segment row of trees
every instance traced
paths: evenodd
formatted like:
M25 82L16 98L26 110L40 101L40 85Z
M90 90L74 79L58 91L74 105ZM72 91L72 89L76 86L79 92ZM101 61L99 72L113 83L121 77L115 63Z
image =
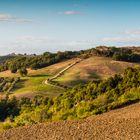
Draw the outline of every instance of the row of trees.
M137 54L132 51L132 49L128 48L120 48L112 47L101 46L97 47L94 51L95 54L99 56L110 57L114 59L115 60L120 61L135 62L140 62L140 54Z
M20 78L0 78L0 92L8 92L8 93L12 91L15 87L16 85L20 80Z
M72 58L78 55L80 53L78 52L67 51L63 52L51 53L47 52L41 55L35 55L31 56L25 55L20 55L16 56L12 59L8 59L1 64L0 67L0 71L11 70L12 72L16 72L19 69L26 68L37 69L45 67L58 62L62 61L66 59Z
M94 82L91 82L85 85L80 85L66 91L65 93L61 94L57 97L51 98L47 97L37 96L33 99L32 100L28 98L22 98L21 100L9 99L5 99L9 101L5 101L1 100L0 103L0 110L4 111L5 116L0 111L1 121L6 120L6 121L3 125L4 128L8 128L20 126L27 124L31 124L41 122L57 120L62 120L78 118L84 118L91 115L96 114L102 113L107 111L135 101L140 100L140 68L127 68L124 73L123 76L119 75L116 75L106 80ZM12 106L11 107L11 103L12 101ZM10 111L9 113L9 109L10 107Z

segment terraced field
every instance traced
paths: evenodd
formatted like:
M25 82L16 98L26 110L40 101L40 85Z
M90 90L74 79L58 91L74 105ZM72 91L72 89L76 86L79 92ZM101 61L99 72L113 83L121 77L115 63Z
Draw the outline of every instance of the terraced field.
M56 122L45 124L40 124L29 126L25 126L20 128L14 129L9 130L0 134L0 140L139 140L140 138L140 103L136 103L127 107L108 112L101 115L93 116L88 118L84 120L70 121L64 121Z

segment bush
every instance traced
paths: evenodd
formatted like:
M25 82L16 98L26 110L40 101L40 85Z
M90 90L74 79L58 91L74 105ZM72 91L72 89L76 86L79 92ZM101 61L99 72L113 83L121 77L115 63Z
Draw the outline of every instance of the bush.
M21 76L27 76L28 72L26 68L22 68L18 70L20 71L19 72Z

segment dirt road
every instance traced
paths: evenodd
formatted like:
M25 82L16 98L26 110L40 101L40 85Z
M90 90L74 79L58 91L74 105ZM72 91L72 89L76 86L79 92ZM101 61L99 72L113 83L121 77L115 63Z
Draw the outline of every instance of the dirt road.
M63 121L45 124L41 124L29 126L21 127L22 128L12 129L10 130L0 134L0 140L140 140L140 103L136 103L136 104L120 109L112 111L109 112L104 114L90 117L84 120L74 121Z
M45 82L45 84L50 84L49 81L52 81L56 79L62 75L62 74L75 65L81 61L83 60L81 59L76 59L78 60L74 60L76 61L74 62L71 64L70 64L65 68L58 73L48 80L48 78Z

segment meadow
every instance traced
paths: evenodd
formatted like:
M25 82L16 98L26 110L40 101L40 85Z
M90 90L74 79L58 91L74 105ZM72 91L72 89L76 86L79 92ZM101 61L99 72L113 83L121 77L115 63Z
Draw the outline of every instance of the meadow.
M93 56L86 59L84 59L63 73L61 76L54 80L56 82L71 88L72 86L80 84L103 79L107 79L108 77L112 76L117 73L122 73L127 67L131 67L139 65L140 64L127 62L119 61L112 60L111 58ZM66 90L65 89L55 85L47 84L46 86L45 81L48 79L52 77L61 71L74 62L75 62L76 59L71 59L46 67L41 69L35 70L28 69L28 75L23 77L21 77L18 72L14 74L9 71L0 72L0 77L20 77L20 81L12 91L9 96L15 96L18 98L25 97L29 97L31 98L37 95L40 95L52 97L57 96L64 92Z

